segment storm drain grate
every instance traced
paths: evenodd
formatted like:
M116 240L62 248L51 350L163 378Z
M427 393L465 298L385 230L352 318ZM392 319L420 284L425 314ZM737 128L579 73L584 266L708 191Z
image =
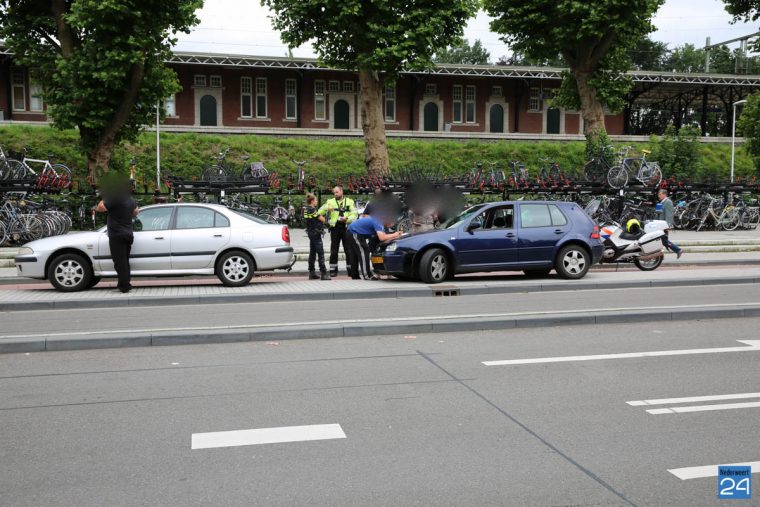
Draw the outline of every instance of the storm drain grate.
M438 297L459 296L459 288L451 286L439 286L432 289L432 294L434 297Z

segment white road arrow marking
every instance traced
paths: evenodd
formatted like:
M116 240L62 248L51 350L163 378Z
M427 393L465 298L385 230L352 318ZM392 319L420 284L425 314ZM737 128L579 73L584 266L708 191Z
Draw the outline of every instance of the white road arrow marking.
M489 361L481 362L487 366L522 365L531 364L570 362L599 360L616 359L623 359L653 357L702 354L760 351L760 340L739 340L737 341L750 347L730 347L695 349L673 350L628 353L576 356L566 356L511 360Z
M667 471L682 480L686 480L699 478L716 477L718 476L718 467L737 466L748 466L752 467L752 474L760 473L760 461L753 462L749 462L715 465L670 469Z
M727 410L753 408L760 408L760 402L747 402L745 403L721 404L676 407L652 409L646 410L647 413L655 415L686 413L697 412Z
M201 449L291 442L347 438L339 424L324 424L319 425L280 427L192 434L191 450Z

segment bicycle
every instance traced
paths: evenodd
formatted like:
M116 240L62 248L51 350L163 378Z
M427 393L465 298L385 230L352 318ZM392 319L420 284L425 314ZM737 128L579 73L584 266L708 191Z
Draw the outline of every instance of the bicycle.
M612 165L609 164L608 160L612 158L613 150L614 149L612 145L606 145L601 148L602 154L593 157L583 165L583 177L587 182L596 183L602 183Z
M542 164L539 173L539 177L541 181L558 182L562 179L562 174L559 163L555 162L550 162L550 158L546 157L541 159Z
M51 155L48 155L48 160L27 158L27 148L24 148L21 153L22 157L20 161L12 158L6 158L6 162L11 179L37 179L37 186L40 188L47 188L57 190L69 188L72 182L72 172L68 167L63 164L57 163L53 165L50 161ZM39 175L30 164L41 164L43 167Z
M209 182L225 182L229 179L230 171L226 164L226 157L231 148L227 148L216 156L211 158L217 163L213 166L206 166L202 173L202 180Z
M620 164L610 168L607 174L607 181L612 188L619 189L627 185L629 178L629 174L634 174L636 179L645 186L650 187L657 187L662 180L662 172L657 162L646 162L646 156L652 151L642 149L642 158L626 158L627 152L633 147L625 147L623 151Z

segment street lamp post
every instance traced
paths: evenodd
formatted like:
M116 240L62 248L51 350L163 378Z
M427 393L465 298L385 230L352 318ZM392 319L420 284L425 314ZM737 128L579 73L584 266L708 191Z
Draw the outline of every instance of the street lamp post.
M732 104L733 111L732 118L732 136L731 155L730 182L733 183L734 181L734 173L735 151L735 136L736 114L736 109L737 105L741 105L746 104L747 100L739 100Z

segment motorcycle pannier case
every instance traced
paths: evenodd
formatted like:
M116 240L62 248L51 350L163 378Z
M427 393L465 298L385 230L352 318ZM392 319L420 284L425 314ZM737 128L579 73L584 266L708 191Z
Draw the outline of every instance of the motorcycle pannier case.
M664 237L664 233L661 231L657 231L648 233L643 236L639 238L638 242L642 250L643 254L648 255L656 253L660 251L663 247L663 243L662 238Z

